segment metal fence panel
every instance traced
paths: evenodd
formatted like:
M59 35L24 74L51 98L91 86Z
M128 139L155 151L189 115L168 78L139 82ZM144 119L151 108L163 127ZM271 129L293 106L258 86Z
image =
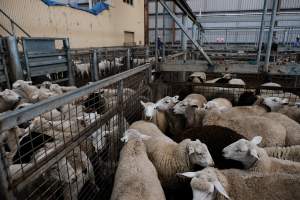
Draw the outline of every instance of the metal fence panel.
M120 139L128 124L140 119L142 110L140 99L149 99L151 94L148 86L148 82L151 69L149 63L136 68L107 78L77 89L62 96L54 97L24 108L6 113L0 116L0 140L0 148L2 159L0 163L3 167L1 180L6 180L8 186L0 189L7 196L12 193L15 199L109 199L120 149L122 145Z

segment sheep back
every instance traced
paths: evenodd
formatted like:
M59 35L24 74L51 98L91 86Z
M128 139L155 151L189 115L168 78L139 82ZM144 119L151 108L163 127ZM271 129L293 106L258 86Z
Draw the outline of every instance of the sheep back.
M299 162L300 162L300 145L294 145L296 146L280 147L268 147L264 148L270 157L274 157L279 159L288 160Z
M300 124L299 124L295 121L291 119L285 115L280 113L272 112L268 112L270 113L265 113L263 116L272 120L274 120L284 126L286 130L286 145L290 146L291 145L299 145L300 143Z
M264 138L264 140L261 144L262 147L269 146L284 146L285 144L286 133L286 129L280 124L275 121L259 116L248 116L240 117L242 116L228 118L216 113L208 113L203 120L203 125L214 125L219 126L226 127L233 130L239 134L242 135L248 139L251 139L258 134Z
M294 120L299 123L300 123L300 108L299 108L296 106L284 106L284 107L278 110L278 112L283 114Z
M145 146L141 140L129 140L127 144L125 144L121 151L119 163L115 176L114 185L111 200L165 200L164 193L158 178L157 173L155 168L148 158L147 155Z

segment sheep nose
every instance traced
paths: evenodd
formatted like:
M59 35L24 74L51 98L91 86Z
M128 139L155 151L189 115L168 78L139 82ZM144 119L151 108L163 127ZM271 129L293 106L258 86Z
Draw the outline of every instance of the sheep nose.
M21 97L19 95L18 100L21 100Z
M151 120L151 117L149 116L145 116L145 120Z

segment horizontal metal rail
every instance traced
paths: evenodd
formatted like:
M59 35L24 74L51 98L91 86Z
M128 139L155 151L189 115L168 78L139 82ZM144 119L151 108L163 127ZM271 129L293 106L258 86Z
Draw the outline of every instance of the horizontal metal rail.
M54 97L27 107L21 110L18 110L6 113L0 116L0 131L2 132L9 129L14 127L19 124L23 123L34 118L35 117L40 115L46 112L48 112L59 107L63 105L71 102L78 98L88 94L96 90L97 89L105 87L117 82L123 79L145 70L149 68L151 64L145 64L130 70L112 76L96 82L90 84L77 89L62 96Z

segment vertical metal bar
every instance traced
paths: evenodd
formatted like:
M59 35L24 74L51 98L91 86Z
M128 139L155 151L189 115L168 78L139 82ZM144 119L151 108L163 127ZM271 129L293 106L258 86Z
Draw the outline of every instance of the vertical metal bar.
M0 158L0 199L3 200L14 200L16 199L13 194L12 190L9 189L9 183L8 181L9 179L7 171L9 169L6 166L3 150L4 149L1 149Z
M226 28L225 32L226 30L225 35L225 47L227 50L228 42L227 43L228 36L228 30Z
M92 54L92 75L93 81L98 81L99 79L99 72L98 67L99 69L98 65L97 50L95 49L93 49Z
M166 23L165 22L166 18L165 20L166 14L166 10L167 9L163 8L163 34L162 32L163 36L163 39L162 37L163 41L162 54L163 60L165 60L165 47L166 41L165 37L166 37L165 33Z
M7 42L9 54L10 69L9 67L8 69L11 75L10 79L13 83L14 82L17 80L22 80L24 79L23 72L20 60L17 44L16 38L11 36L7 37ZM26 64L26 58L25 60L25 66ZM24 53L25 55L25 51L23 48Z
M128 71L131 67L130 65L131 55L130 48L128 48L127 51L127 69Z
M32 81L31 80L31 71L29 65L28 55L27 44L26 39L24 39L22 43L23 43L24 58L27 74L26 80Z
M123 80L120 80L118 83L117 89L118 103L118 109L119 107L118 116L118 121L119 133L118 133L120 137L118 138L121 138L124 131L125 131L124 122L124 118L123 101L123 89L124 87Z
M183 30L182 29L181 38L182 50L186 52L187 50L187 38ZM187 15L183 15L182 18L182 22L183 26L187 29ZM184 60L186 60L187 55L185 52L184 56Z
M263 36L265 25L265 18L267 11L267 1L269 0L264 0L263 8L263 12L261 22L259 37L258 45L258 49L256 63L259 64L261 55L261 50L262 46Z
M64 48L66 53L67 61L68 69L68 73L69 85L75 85L74 72L72 62L70 49L69 40L68 38L65 38L63 41Z
M145 62L149 62L149 47L148 44L145 48Z
M277 10L278 0L274 0L273 2L272 13L270 24L268 39L266 55L265 59L264 70L265 71L267 72L268 70L269 61L271 50L273 36L274 26L275 23Z
M155 67L157 71L158 65L158 29L157 31L158 27L158 0L155 0Z

